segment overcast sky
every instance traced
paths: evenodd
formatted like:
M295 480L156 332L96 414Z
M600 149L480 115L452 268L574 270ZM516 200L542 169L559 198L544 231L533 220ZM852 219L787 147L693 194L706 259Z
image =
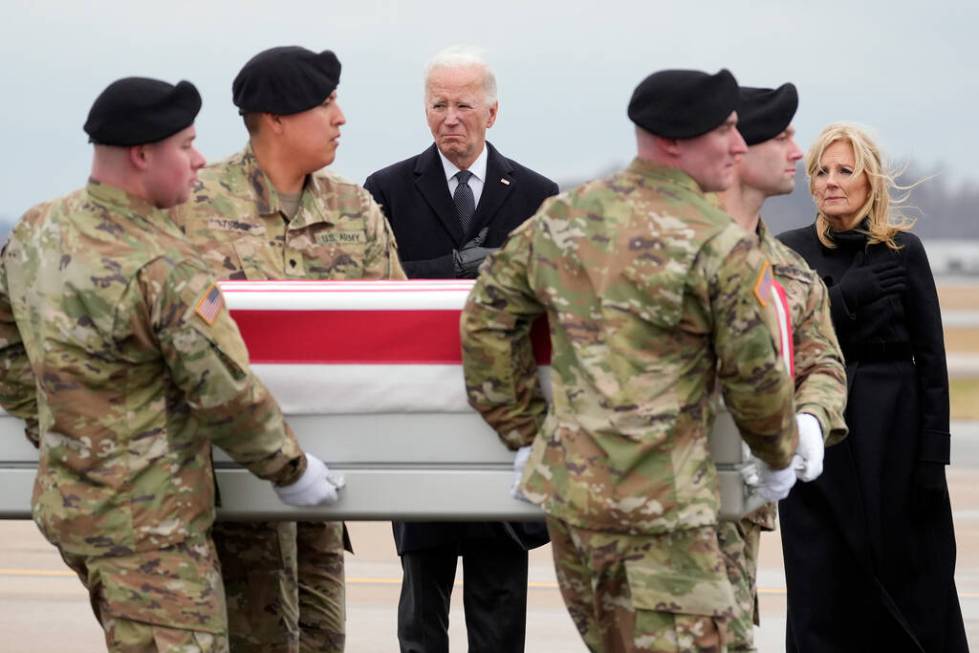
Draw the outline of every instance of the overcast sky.
M432 142L422 114L422 71L427 59L444 46L466 42L483 48L497 73L502 102L500 118L488 135L503 153L558 181L584 178L630 159L634 140L624 110L633 88L648 73L664 68L730 69L743 85L770 86L793 80L800 89L801 103L796 125L803 148L827 122L844 119L871 126L892 158L912 159L928 171L939 168L950 183L979 182L976 118L979 89L979 2L745 0L740 2L497 0L489 3L369 0L299 2L238 0L91 1L0 0L0 133L5 162L0 181L0 216L16 217L33 204L82 186L90 163L90 147L81 128L94 97L112 80L129 74L195 82L205 101L197 123L200 149L213 162L242 148L246 135L231 100L230 83L243 63L261 49L294 43L316 50L333 49L344 64L338 98L348 118L334 171L359 183L376 168L416 154Z

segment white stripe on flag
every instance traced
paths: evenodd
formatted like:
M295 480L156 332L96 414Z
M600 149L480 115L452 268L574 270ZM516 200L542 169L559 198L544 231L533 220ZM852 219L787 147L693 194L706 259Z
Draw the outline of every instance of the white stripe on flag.
M365 413L459 413L472 411L467 402L462 365L333 365L311 364L256 364L251 367L279 401L284 413L292 415L319 415ZM539 367L539 373L546 395L550 395L549 366Z
M220 284L230 310L461 310L474 282L468 280L354 281L281 280L277 281L224 281Z
M333 292L309 292L298 290L277 290L273 292L240 292L221 285L228 308L232 310L301 311L385 310L389 311L410 310L448 310L461 311L469 294L469 288L431 291L405 292L398 290L365 292L356 290Z
M470 290L475 283L470 280L353 280L349 281L331 280L257 280L240 281L226 280L219 282L223 290L237 292L254 292L261 293L282 291L333 292L355 291L360 292L382 292L394 290L403 292L453 290Z

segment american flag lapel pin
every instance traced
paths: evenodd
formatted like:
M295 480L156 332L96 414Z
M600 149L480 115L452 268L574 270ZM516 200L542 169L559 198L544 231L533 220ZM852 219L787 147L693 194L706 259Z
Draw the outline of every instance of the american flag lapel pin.
M501 178L500 181L503 184L508 186L510 185L510 181L504 178Z

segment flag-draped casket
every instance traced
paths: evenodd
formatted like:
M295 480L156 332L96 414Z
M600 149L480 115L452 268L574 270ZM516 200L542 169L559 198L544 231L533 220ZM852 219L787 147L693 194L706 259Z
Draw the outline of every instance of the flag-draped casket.
M461 363L458 317L472 285L471 281L252 281L221 283L225 299L249 349L252 366L278 400L304 447L344 474L347 484L336 506L302 510L280 505L269 485L237 467L219 451L215 457L223 515L238 518L294 518L304 515L349 519L515 519L539 517L539 509L509 497L513 455L467 403ZM0 501L0 516L28 517L36 453L23 437L20 421L5 416L0 423L0 473L11 490ZM741 462L740 439L728 415L721 413L712 438L712 451L721 471L722 514L737 515L759 502L744 493L737 469ZM535 353L546 388L549 351L545 322L534 328Z

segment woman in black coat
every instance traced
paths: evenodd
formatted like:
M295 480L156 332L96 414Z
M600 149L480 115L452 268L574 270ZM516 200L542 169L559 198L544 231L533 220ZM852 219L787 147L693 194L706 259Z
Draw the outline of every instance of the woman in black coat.
M798 484L779 507L788 594L787 650L803 653L830 651L968 651L954 579L955 541L944 470L949 461L949 395L941 316L934 282L922 242L910 233L907 221L892 223L890 191L896 186L883 165L878 148L864 132L849 125L833 124L824 129L807 155L810 190L819 211L815 224L778 236L820 274L829 289L832 318L847 363L849 438L826 450L823 476L811 483Z

